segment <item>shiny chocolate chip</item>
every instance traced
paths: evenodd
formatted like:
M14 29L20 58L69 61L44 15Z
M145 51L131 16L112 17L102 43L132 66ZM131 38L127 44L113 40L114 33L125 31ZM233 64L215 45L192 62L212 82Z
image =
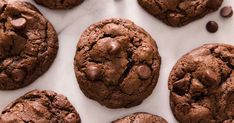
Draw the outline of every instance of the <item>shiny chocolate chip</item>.
M222 8L220 12L220 15L223 17L227 18L232 16L233 15L233 11L231 6L226 6Z
M101 71L97 66L93 65L89 65L86 70L86 74L89 80L93 80L91 81L97 80L101 78Z
M25 27L26 23L26 19L24 18L20 18L12 20L11 19L11 23L13 27L17 29L21 29Z
M121 47L119 43L120 42L114 41L110 41L108 45L108 52L113 55L117 54L118 53L119 53Z
M138 67L137 69L138 77L139 75L140 79L144 79L142 80L150 78L151 74L151 69L146 65L142 65Z

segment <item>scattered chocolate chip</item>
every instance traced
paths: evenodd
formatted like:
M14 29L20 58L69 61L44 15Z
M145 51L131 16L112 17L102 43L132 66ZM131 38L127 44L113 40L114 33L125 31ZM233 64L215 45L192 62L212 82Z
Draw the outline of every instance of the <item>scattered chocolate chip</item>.
M208 0L207 3L207 8L213 9L217 9L220 5L222 1L218 0Z
M233 11L231 6L226 6L222 8L220 12L220 15L223 17L227 18L232 16L233 15Z
M121 48L120 44L116 41L111 41L107 44L109 44L108 47L108 49L109 53L113 55L118 53L120 50L120 46Z
M140 78L143 79L148 79L151 75L151 69L146 65L142 65L137 68L137 72Z
M24 28L26 23L26 19L24 18L17 18L19 19L11 20L11 22L12 26L17 29L21 29Z
M89 79L93 81L99 79L100 78L100 74L101 72L99 68L97 66L93 65L90 65L87 67L86 74L88 78Z
M206 26L206 28L208 32L213 33L217 32L218 28L218 24L214 21L209 21Z

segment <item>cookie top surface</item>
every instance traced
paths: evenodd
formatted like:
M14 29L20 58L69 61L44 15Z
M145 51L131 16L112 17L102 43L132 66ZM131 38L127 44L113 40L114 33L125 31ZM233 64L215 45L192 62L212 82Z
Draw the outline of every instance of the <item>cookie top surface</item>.
M36 123L50 123L54 122L63 123L80 123L81 121L78 113L65 96L56 93L52 91L44 90L34 90L27 93L10 104L5 108L0 116L0 122L3 123L19 123L23 122L27 123L31 122Z
M142 112L138 112L140 113L135 113L131 115L124 117L115 121L112 121L112 123L167 123L167 121L161 117L156 115L151 114Z
M0 3L0 65L0 89L15 89L23 87L31 83L47 70L52 63L56 55L58 47L58 40L56 32L48 20L32 5L26 2L10 2L8 3L1 0Z
M172 70L169 78L170 100L171 108L177 120L181 123L214 123L219 123L223 122L228 123L232 123L234 115L234 51L234 46L223 44L207 44L196 49L183 56L177 63Z
M84 0L35 0L35 2L39 4L49 8L52 9L69 9L74 7L82 3Z
M206 15L207 14L216 10L220 7L223 1L224 0L138 0L139 4L147 11L164 22L165 23L171 26L177 27L185 25L193 21Z
M160 58L156 44L149 34L129 20L121 19L108 19L94 24L89 27L82 35L77 46L77 51L75 57L75 73L81 89L87 97L93 99L106 106L110 108L114 108L131 107L139 104L147 97L151 94L153 90L156 85L159 73L161 58Z

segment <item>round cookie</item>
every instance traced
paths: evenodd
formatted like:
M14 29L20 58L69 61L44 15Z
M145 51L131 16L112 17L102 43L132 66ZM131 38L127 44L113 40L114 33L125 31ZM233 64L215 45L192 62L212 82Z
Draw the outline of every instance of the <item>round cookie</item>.
M52 9L69 9L74 7L82 3L84 0L34 0L35 2L39 4L49 8Z
M223 1L224 0L138 0L138 2L143 8L154 16L161 20L165 23L169 25L169 26L178 27L185 25L193 21L203 17L209 13L210 13L218 9L221 5Z
M0 19L1 17L0 26L0 89L6 90L11 89L15 89L23 87L31 83L35 80L45 72L46 72L54 60L56 56L58 48L58 38L56 32L50 22L32 5L26 2L7 2L0 0Z
M151 114L143 112L138 112L140 113L135 113L133 114L122 118L114 121L111 122L113 123L167 123L167 121L161 117L156 115Z
M120 108L124 107L126 108L138 105L146 98L151 94L156 85L158 79L160 67L161 59L159 55L157 47L155 42L149 34L129 20L123 19L107 19L94 24L89 27L85 31L82 35L78 43L74 63L76 76L81 89L86 96L97 101L103 105L110 108Z
M169 79L170 101L171 108L177 120L181 123L233 123L234 119L234 55L234 46L225 44L206 44L190 52L185 55L179 60L171 71Z
M3 123L33 123L54 123L52 122L61 123L81 123L81 121L78 113L65 96L56 93L52 91L40 90L34 90L32 91L27 93L10 104L5 108L0 116L0 122Z

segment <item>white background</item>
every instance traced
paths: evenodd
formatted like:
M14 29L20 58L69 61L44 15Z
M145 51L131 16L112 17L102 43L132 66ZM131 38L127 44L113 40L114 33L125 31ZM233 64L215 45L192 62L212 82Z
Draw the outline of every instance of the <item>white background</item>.
M68 98L78 111L81 117L83 123L109 123L113 120L135 112L147 112L159 115L165 118L170 123L177 123L171 112L169 104L169 92L167 86L167 82L170 71L175 63L182 55L199 46L206 43L226 43L234 45L234 17L227 19L220 17L219 10L201 19L181 28L172 28L162 23L142 9L138 4L136 0L87 0L82 4L71 10L52 10L36 5L33 1L25 0L31 2L38 7L41 12L51 21L59 35L59 49L57 57L48 72L47 72L32 84L22 89L11 91L0 91L0 110L2 111L5 106L20 96L29 91L35 89L41 89L52 90L67 96ZM110 18L112 17L120 17L130 19L150 33L152 37L156 40L162 60L159 81L152 95L145 100L141 105L128 109L109 109L100 105L96 102L86 98L80 90L76 80L73 68L73 58L75 54L76 45L81 34L91 24L106 18ZM217 21L220 27L218 32L214 34L211 34L206 31L205 26L209 20ZM234 0L224 0L223 6L228 5L234 7Z

